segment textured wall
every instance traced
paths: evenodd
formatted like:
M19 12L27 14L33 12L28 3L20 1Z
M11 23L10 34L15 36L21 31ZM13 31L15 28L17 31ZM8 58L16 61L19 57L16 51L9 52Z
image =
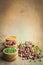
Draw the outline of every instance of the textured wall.
M43 0L0 0L0 36L1 34L5 37L4 38L11 35L16 35L18 39L18 41L23 41L23 42L27 40L36 41L40 42L41 43L40 46L43 47L42 44L43 46L42 42L43 44L43 26L42 28L43 24Z

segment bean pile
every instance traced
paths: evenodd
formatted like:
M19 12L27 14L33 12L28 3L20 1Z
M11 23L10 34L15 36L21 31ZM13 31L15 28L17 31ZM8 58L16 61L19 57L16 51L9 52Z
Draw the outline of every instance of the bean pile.
M12 41L9 41L5 44L8 45L15 45L16 43Z
M34 45L30 42L26 41L24 44L20 43L18 47L18 55L23 58L26 59L33 59L33 60L41 58L41 51L39 47Z

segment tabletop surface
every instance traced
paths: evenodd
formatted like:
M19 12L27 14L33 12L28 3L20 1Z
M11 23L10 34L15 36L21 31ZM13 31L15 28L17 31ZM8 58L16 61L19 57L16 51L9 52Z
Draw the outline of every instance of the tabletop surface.
M42 61L36 60L36 62L33 60L32 59L30 63L30 60L22 60L22 58L18 57L17 59L11 62L6 61L1 58L0 59L0 65L43 65L43 58L40 60Z

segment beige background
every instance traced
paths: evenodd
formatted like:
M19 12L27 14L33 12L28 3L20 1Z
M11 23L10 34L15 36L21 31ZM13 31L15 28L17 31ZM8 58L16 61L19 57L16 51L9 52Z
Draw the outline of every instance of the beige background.
M22 41L23 42L29 40L27 41L40 42L39 46L42 48L43 48L43 0L0 0L0 35L1 39L5 39L7 36L16 35L19 42Z

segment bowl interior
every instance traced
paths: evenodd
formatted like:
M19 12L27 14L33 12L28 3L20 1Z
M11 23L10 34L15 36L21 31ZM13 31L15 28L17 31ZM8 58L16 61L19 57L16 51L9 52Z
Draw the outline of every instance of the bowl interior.
M13 54L17 53L17 49L13 48L5 48L3 51L3 53L8 54Z

